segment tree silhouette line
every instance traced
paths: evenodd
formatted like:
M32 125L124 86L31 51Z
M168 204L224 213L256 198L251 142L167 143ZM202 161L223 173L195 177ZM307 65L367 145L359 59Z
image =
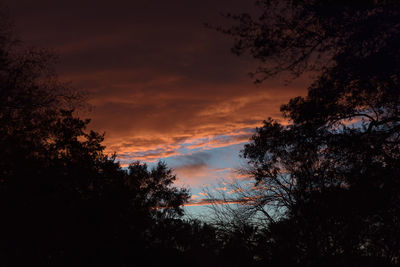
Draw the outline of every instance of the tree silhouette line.
M74 111L84 103L84 96L59 81L53 69L53 56L40 49L25 49L15 38L5 18L0 26L0 262L2 266L309 266L400 266L400 95L399 87L400 7L398 1L381 0L348 1L284 0L261 0L256 2L262 14L255 18L248 14L225 15L235 23L231 28L218 29L234 38L233 52L239 55L249 52L261 65L253 74L256 83L280 74L298 76L312 72L317 77L309 88L307 96L294 98L280 108L287 123L268 118L242 150L242 156L248 163L243 172L253 178L253 186L246 191L237 184L230 185L239 192L237 203L247 196L248 202L237 209L214 210L225 216L217 224L185 219L182 207L190 198L189 189L174 187L176 176L162 161L150 169L145 163L132 162L127 169L121 168L115 156L106 156L103 144L104 135L85 129L90 121L78 117Z
M280 109L287 124L268 118L241 152L249 167L243 171L252 177L259 192L247 209L257 216L263 216L266 222L264 252L264 260L272 266L383 266L400 264L400 149L400 94L399 87L400 7L398 1L373 0L361 1L257 1L262 14L256 18L248 14L230 15L237 23L229 29L218 29L234 37L233 52L239 55L248 53L260 62L260 66L252 75L257 83L280 74L295 77L312 72L315 78L306 96L293 98Z

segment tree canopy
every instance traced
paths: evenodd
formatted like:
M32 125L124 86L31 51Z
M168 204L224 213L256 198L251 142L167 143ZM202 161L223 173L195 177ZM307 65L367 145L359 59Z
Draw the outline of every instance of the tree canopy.
M229 15L237 23L232 27L223 31L235 37L233 51L238 54L248 52L261 63L260 68L255 72L257 81L262 81L272 76L288 72L297 76L310 71L316 71L317 77L309 88L307 96L294 98L280 108L287 125L273 119L267 119L241 153L249 165L248 173L255 179L256 185L264 191L251 205L269 213L268 242L271 253L269 260L279 265L279 255L289 254L286 264L306 266L361 264L368 258L371 265L399 264L400 210L400 142L400 100L399 81L400 7L398 1L257 1L262 15L256 19L247 14ZM271 219L275 216L278 212L280 219L276 221Z
M159 245L156 241L165 239L157 229L162 226L173 228L172 220L181 218L183 214L182 205L189 200L188 189L174 187L176 177L162 161L152 168L140 162L133 162L126 171L121 167L115 157L106 155L102 143L104 135L87 129L90 120L79 118L74 111L85 102L82 94L65 84L59 82L53 68L53 56L42 50L25 48L23 44L15 39L6 24L1 24L0 41L0 209L2 216L0 224L0 265L9 266L35 265L42 266L121 266L136 264L139 260L149 260L149 265L158 263L159 259L146 259L154 249L158 254L164 249L178 251L178 244L168 247Z
M395 52L398 45L399 21L398 1L392 0L337 1L302 0L298 1L282 0L258 0L255 4L259 7L260 15L256 16L248 14L228 14L227 16L234 19L236 23L229 29L219 29L235 38L232 51L239 55L248 52L261 63L259 68L255 72L257 81L261 81L272 76L285 72L298 76L307 71L323 71L337 65L346 63L351 68L361 67L360 71L377 71L377 66L373 64L366 65L359 61L368 58L383 63L380 73L397 68L396 59L389 57Z

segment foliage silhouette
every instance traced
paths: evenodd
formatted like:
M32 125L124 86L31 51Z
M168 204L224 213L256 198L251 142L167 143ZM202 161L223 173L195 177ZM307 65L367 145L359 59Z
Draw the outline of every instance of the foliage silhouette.
M188 189L173 187L176 176L162 161L152 168L140 162L133 162L125 171L114 158L105 155L102 134L86 130L89 120L81 119L74 112L84 101L84 96L57 81L52 67L53 57L44 51L24 48L13 37L7 23L0 24L0 213L0 261L3 266L37 265L42 266L200 266L380 266L400 264L400 167L399 45L400 9L397 1L290 1L257 1L263 11L259 21L248 15L227 15L237 21L238 25L223 31L236 37L234 52L240 54L248 51L263 64L255 73L257 82L286 71L296 76L309 71L317 71L318 77L310 87L307 96L294 98L281 109L289 125L268 118L243 150L242 155L248 162L247 173L255 179L256 192L241 192L239 201L247 200L241 211L233 213L237 220L217 227L197 221L184 220L182 207L189 199ZM254 224L252 216L263 216L264 224Z
M224 32L236 37L233 52L241 54L247 51L263 64L256 72L256 83L278 74L288 72L297 76L309 71L317 71L318 77L309 88L307 96L294 98L280 109L290 124L286 125L272 119L266 120L242 151L250 167L245 171L255 179L255 185L263 191L251 204L251 208L264 213L269 221L263 237L265 250L263 261L276 266L340 266L344 265L361 266L381 266L400 263L399 245L400 229L400 142L400 100L399 81L400 7L398 1L303 1L257 1L262 14L257 20L247 14L227 15L238 23ZM278 214L281 219L273 220Z
M337 65L337 61L346 62L355 69L355 60L364 58L373 54L378 57L379 49L385 58L379 62L386 62L382 67L389 69L395 64L385 52L392 53L396 50L382 49L385 47L395 49L399 27L398 22L398 1L390 0L340 1L323 1L305 0L297 1L257 0L256 3L261 13L257 18L249 14L227 14L226 16L235 20L236 24L229 29L217 28L221 31L234 37L235 41L231 51L239 55L248 52L256 59L260 61L261 65L254 73L258 82L283 72L289 72L296 77L307 71L323 71ZM364 69L377 66L359 65Z
M218 242L211 226L182 220L182 205L189 200L188 189L174 187L175 175L162 161L150 170L146 164L134 161L125 171L114 158L104 154L103 135L86 129L89 120L78 118L73 111L85 102L83 96L58 81L52 67L53 57L44 51L24 48L20 42L15 41L7 25L2 24L0 40L0 210L2 217L0 224L0 261L2 266L131 266L188 265L192 256L200 260L202 255L209 255L210 259L217 256L215 252Z
M59 82L53 68L54 57L45 51L37 49L27 49L13 37L8 21L0 22L0 256L0 265L5 266L186 266L250 266L254 264L252 246L240 243L248 232L240 229L228 235L223 234L214 226L197 221L184 219L182 205L189 200L189 189L174 187L176 175L161 161L151 169L145 163L133 162L126 169L121 167L114 156L106 156L102 143L104 135L87 129L90 120L79 118L75 110L86 104L84 95Z

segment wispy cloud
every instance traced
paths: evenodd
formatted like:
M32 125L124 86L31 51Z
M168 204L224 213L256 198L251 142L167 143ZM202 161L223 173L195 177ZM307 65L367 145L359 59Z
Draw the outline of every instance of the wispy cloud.
M251 197L246 197L235 199L211 199L207 198L199 199L193 199L189 202L183 205L188 207L193 206L201 206L222 205L229 205L233 204L242 205L249 205L260 198L260 196L253 196Z

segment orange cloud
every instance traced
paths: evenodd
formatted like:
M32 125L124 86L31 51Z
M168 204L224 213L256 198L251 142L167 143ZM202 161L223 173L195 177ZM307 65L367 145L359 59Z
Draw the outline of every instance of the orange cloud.
M87 90L91 98L92 112L81 115L92 118L91 129L105 133L106 153L116 153L124 166L133 160L154 161L168 157L191 155L193 151L204 151L246 143L254 128L262 124L262 120L268 117L280 118L279 106L294 96L304 94L308 79L303 78L285 87L280 80L270 80L261 85L254 85L246 74L256 69L257 63L251 59L233 56L229 51L231 40L225 36L202 26L205 21L219 25L226 22L216 10L245 11L250 5L245 1L228 0L212 1L192 1L189 6L182 1L157 1L157 9L152 1L123 1L116 5L110 5L107 1L99 0L95 6L75 0L66 2L40 1L33 6L27 1L10 1L11 8L20 11L21 24L17 25L25 39L31 40L33 45L53 49L60 54L60 78L64 81L71 81L74 87ZM198 184L207 183L226 174L204 163L202 164L187 164L175 168L182 183Z
M241 204L241 201L235 201L217 200L211 200L213 201L206 200L203 200L195 202L190 202L183 205L183 206L187 207L194 206L201 206L218 205L224 205L237 204Z
M252 205L252 202L256 201L261 198L261 196L255 195L255 196L239 198L237 199L204 199L194 200L194 199L188 203L187 203L182 206L198 206L217 205L229 205L233 204L244 205Z

